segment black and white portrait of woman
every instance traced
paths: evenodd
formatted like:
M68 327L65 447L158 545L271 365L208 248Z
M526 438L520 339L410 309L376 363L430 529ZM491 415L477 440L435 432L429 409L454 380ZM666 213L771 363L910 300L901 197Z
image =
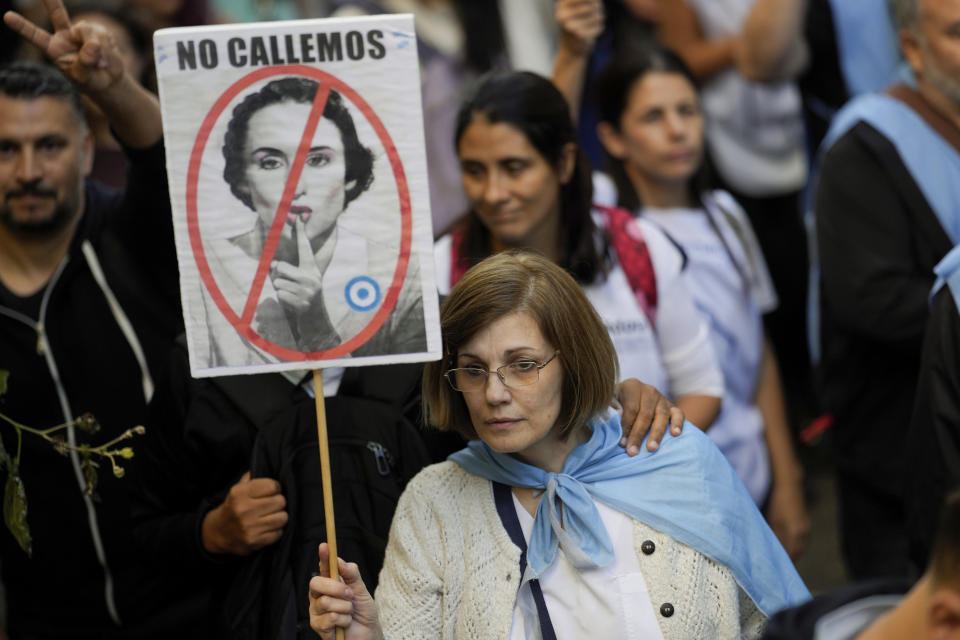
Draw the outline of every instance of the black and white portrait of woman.
M361 140L354 117L341 94L330 88L295 184L291 177L320 85L316 80L299 75L275 78L239 98L226 125L222 146L223 177L233 197L218 215L232 208L243 225L205 240L211 273L221 298L217 301L207 289L203 298L209 336L209 366L241 366L296 358L296 354L326 352L365 334L388 296L397 269L399 213L366 196L376 181L394 181L390 175L376 176L375 152ZM427 349L416 255L412 255L394 307L381 326L343 356L421 352ZM224 311L223 304L229 305L234 321ZM355 224L343 224L348 212ZM248 322L237 327L236 316Z

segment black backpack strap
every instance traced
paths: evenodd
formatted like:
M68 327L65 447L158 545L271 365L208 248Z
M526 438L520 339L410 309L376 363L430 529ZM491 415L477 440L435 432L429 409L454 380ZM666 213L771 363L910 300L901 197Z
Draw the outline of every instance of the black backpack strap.
M511 488L501 483L493 482L493 489L496 508L502 524L508 533L513 543L521 549L519 565L520 569L521 582L527 566L526 555L527 547L513 501ZM557 640L548 612L539 580L534 579L529 582L536 607L543 640Z

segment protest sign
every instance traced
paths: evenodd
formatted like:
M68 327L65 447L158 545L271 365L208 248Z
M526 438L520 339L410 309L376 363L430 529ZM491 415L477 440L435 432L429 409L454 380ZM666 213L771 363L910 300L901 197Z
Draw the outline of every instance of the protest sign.
M160 30L153 36L191 372L195 377L312 369L318 428L326 534L331 553L330 575L336 577L336 538L321 368L436 360L441 355L416 40L411 15L395 15L345 19L312 20Z
M411 15L380 16L167 29L155 33L155 52L191 371L195 377L430 360L441 357L416 43Z

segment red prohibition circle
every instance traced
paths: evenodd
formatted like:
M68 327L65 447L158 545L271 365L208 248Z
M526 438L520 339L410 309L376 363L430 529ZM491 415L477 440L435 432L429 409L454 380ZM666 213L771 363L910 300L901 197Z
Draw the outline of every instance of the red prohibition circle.
M366 342L383 324L396 305L409 263L412 233L412 215L408 184L398 152L383 124L371 107L355 90L337 78L323 71L304 65L284 65L255 70L239 79L220 96L208 112L200 127L191 155L187 174L186 199L188 233L195 261L203 283L219 310L239 333L262 350L284 361L331 359L348 354ZM297 75L311 78L319 82L318 93L325 87L334 89L357 107L373 128L386 152L396 183L401 215L401 240L398 260L391 284L378 311L361 331L341 344L326 350L306 352L285 348L270 342L255 332L250 324L234 311L218 287L205 255L200 232L197 202L197 188L203 154L212 129L225 109L238 94L253 84L266 78L282 75L286 76Z

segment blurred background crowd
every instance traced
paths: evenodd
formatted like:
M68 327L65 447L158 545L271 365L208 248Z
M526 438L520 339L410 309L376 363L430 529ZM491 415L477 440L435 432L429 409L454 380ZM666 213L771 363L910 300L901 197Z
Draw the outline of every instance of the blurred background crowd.
M960 210L960 0L516 0L64 0L71 20L98 23L109 33L127 74L152 93L157 89L152 60L152 33L160 28L387 13L413 13L417 30L433 227L441 263L456 264L458 243L482 223L491 195L472 183L467 167L489 144L457 118L474 80L491 71L524 70L550 78L569 102L577 143L592 177L593 203L629 211L650 226L651 254L661 234L679 255L693 302L705 317L716 361L695 363L699 369L720 368L726 386L698 388L666 365L662 385L650 379L701 428L711 427L722 450L741 437L758 451L753 459L731 460L814 594L849 582L884 577L915 579L924 571L941 502L960 474L960 343L954 341L960 321L951 282ZM207 513L223 507L243 480L228 464L188 483L169 480L185 470L178 467L129 479L153 513L191 515L179 522L140 515L136 523L182 536L186 558L203 543L201 577L223 593L237 594L238 559L274 542L219 547L214 554L199 528ZM49 601L25 603L41 591L20 589L25 576L47 576L92 550L62 548L27 560L4 529L0 556L11 638L74 637L54 600L70 601L72 590L101 588L58 580ZM144 188L134 181L129 140L120 140L109 114L85 96L82 108L95 146L89 177L112 190ZM224 420L225 408L196 405L205 394L174 382L159 415L179 437L158 444L148 428L148 447L192 447L189 422ZM5 25L0 25L0 63L45 60L45 53ZM23 391L15 400L17 368L4 355L0 339L0 369L11 368L10 398L0 409L25 424L36 419L18 407L48 396ZM0 5L53 32L46 5L36 0L7 0ZM275 623L295 635L297 624L288 602L279 602ZM18 294L5 277L0 259L0 311ZM512 246L487 223L484 251ZM91 631L89 637L150 637L150 629L132 631ZM683 388L693 396L723 397L719 410L685 401ZM235 454L243 472L256 433L253 429ZM756 424L748 435L725 431L722 423ZM53 513L33 526L71 527ZM141 488L149 481L179 486L165 493ZM189 377L182 353L169 377ZM37 497L30 506L38 514L55 506ZM434 460L448 444L427 442ZM110 525L132 532L125 514ZM7 452L17 444L0 426ZM260 485L264 500L280 491ZM734 293L720 301L718 291L729 285ZM356 383L359 396L377 387ZM164 541L146 533L147 541L162 548ZM665 341L669 326L656 326Z

